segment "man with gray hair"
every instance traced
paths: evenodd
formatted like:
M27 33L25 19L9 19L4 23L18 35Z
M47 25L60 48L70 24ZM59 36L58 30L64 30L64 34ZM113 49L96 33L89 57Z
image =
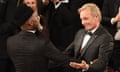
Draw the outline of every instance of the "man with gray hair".
M72 71L75 72L84 72L82 71L91 72L104 72L106 68L108 61L110 57L111 53L113 49L113 39L111 35L107 31L100 23L102 18L101 15L100 9L95 4L91 3L86 3L88 4L84 4L80 9L79 7L78 11L80 15L80 18L82 22L82 24L84 27L84 29L80 29L77 33L74 40L70 46L69 45L65 52L65 53L79 60L79 63L73 62L70 63L70 66L74 68L76 69L70 69L70 72Z

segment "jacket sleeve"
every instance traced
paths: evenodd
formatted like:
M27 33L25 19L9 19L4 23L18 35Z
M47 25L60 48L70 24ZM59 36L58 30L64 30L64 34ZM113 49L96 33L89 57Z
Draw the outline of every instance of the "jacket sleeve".
M89 67L88 71L91 71L98 72L102 70L106 70L103 68L106 68L107 65L111 55L113 49L113 45L114 45L112 37L105 36L107 37L104 38L104 42L100 44L102 45L98 46L101 47L99 49L99 53L98 57L94 63L93 64L89 64L90 67Z

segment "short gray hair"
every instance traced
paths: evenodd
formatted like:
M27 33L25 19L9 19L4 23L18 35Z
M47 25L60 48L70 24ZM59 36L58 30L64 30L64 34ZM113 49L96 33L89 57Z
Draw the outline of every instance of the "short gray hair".
M80 8L78 10L79 15L80 13L80 12L86 9L90 9L92 17L93 16L98 16L100 21L102 20L101 12L99 8L96 4L92 3L87 3L85 4Z

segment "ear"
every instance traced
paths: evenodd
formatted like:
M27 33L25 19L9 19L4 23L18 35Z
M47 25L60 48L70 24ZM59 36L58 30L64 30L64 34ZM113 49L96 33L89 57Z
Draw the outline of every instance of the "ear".
M34 22L33 21L29 21L28 25L29 23L30 27L31 25L32 27Z
M26 21L25 25L26 24L30 26L33 26L33 21L31 20L27 21Z

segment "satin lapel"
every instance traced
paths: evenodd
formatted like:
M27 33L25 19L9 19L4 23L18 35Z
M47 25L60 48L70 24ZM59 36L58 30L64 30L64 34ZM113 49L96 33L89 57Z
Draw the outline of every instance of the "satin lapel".
M78 37L77 41L75 43L75 57L77 57L78 53L80 50L83 39L84 38L85 32L84 32L79 36L81 37Z
M92 36L86 45L83 49L81 53L81 58L85 53L87 49L88 49L91 44L92 46L92 42L93 44L94 42L99 35L99 33L100 35L103 29L104 28L100 25L99 27Z
M81 53L81 57L82 57L91 44L95 42L92 42L96 39L97 35L92 35L92 36L86 45L83 49Z

